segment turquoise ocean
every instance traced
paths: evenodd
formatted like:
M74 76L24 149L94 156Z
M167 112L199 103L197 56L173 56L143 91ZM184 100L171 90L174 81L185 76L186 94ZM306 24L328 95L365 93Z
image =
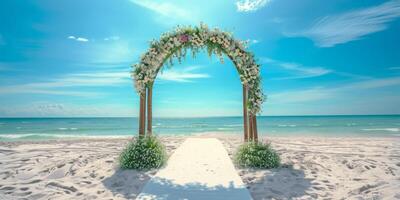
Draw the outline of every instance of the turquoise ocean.
M400 115L373 115L369 116L258 116L258 126L259 134L269 136L337 136L344 137L348 136L383 137L400 137ZM133 136L137 135L138 125L138 118L0 118L0 141L31 140L64 139L82 137L120 137ZM156 135L187 135L212 133L225 134L242 134L243 130L243 119L240 117L210 117L206 118L157 118L153 119L153 130Z

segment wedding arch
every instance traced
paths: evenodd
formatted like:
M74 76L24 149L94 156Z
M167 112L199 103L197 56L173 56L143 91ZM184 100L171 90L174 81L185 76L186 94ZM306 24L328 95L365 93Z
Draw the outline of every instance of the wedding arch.
M186 55L188 49L190 49L193 57L202 49L206 49L209 56L216 55L223 64L223 54L230 58L238 71L243 88L243 109L244 141L257 141L258 139L256 115L260 112L261 106L265 99L261 87L261 81L259 69L260 65L255 62L254 55L250 52L246 51L246 42L235 40L230 33L215 28L210 30L205 24L201 24L197 27L188 26L184 27L178 26L175 30L162 34L161 38L157 41L155 40L151 41L149 50L141 56L139 63L133 65L131 75L134 80L135 87L140 97L139 126L139 135L142 136L146 135L146 112L147 114L147 131L150 136L152 133L152 88L157 75L164 65L172 66L174 58L180 62Z

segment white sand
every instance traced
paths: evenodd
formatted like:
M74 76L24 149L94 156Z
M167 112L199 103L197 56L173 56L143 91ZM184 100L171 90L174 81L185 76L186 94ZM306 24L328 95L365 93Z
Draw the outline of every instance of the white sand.
M284 166L278 169L270 170L238 170L243 180L249 187L249 189L254 199L349 199L400 199L400 138L353 138L295 137L273 137L268 139L281 156ZM240 144L240 140L226 138L222 139L226 146L231 152Z
M0 199L58 199L134 199L140 192L145 184L156 171L145 172L139 172L132 170L119 170L117 164L117 159L119 154L129 139L103 139L99 140L87 139L89 140L59 141L54 141L34 143L29 143L18 145L19 143L0 144ZM163 142L167 146L167 150L170 154L184 139L175 136L174 138L163 138Z
M250 200L251 196L236 171L225 149L220 141L215 138L189 138L175 151L170 158L166 167L158 171L156 175L148 182L137 199L143 200L148 199L203 199L218 199L241 200Z
M238 169L238 172L254 199L392 199L400 199L400 138L362 138L274 137L270 140L281 155L284 166L278 169L268 170L246 170ZM139 172L132 170L118 170L116 159L127 141L122 139L103 139L93 140L86 140L13 143L0 143L0 199L133 199L137 196L148 181L157 171ZM241 137L225 136L216 135L224 144L230 156L241 142ZM183 137L162 137L163 141L166 145L170 154L183 142Z

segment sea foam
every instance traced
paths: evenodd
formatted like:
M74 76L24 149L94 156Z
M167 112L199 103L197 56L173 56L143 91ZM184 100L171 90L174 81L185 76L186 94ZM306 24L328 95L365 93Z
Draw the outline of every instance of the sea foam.
M368 129L361 129L364 131L386 131L395 132L399 132L400 130L399 128L372 128Z

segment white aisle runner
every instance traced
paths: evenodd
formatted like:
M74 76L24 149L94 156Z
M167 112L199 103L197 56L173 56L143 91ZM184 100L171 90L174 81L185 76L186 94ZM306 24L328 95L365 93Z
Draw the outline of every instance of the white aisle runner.
M154 199L169 199L173 200L182 199L198 200L202 199L209 200L217 199L230 200L246 200L251 199L249 192L238 175L225 149L220 141L215 138L189 138L177 149L169 159L166 167L160 170L145 186L140 195L136 198L141 200Z

